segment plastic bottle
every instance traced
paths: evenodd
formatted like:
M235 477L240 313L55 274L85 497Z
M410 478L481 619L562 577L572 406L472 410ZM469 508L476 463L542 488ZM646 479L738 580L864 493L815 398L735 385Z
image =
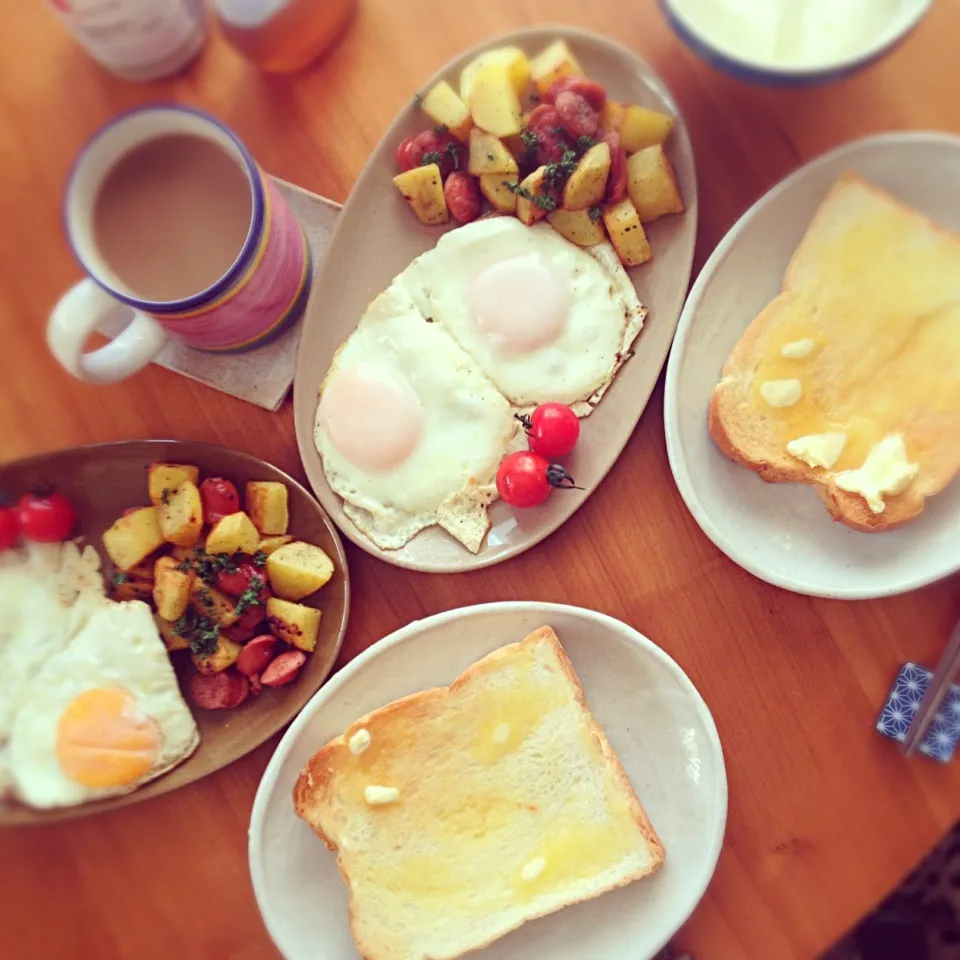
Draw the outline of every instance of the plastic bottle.
M357 6L357 0L214 0L214 10L223 35L241 54L267 72L292 73L305 67L329 49L345 29Z
M50 6L78 41L97 62L118 76L136 80L154 80L173 74L184 68L200 51L207 36L207 23L203 0L49 0Z

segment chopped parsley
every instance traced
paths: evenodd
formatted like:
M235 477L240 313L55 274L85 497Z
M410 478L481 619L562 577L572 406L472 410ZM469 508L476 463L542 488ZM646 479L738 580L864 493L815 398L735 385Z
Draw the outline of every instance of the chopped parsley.
M591 221L595 223L601 219L602 215L602 206L596 205L589 208L588 215Z
M267 554L262 550L257 550L252 557L252 562L256 567L261 568L265 567L267 560Z
M258 576L252 576L248 587L239 598L235 609L235 613L238 618L250 607L261 606L260 595L265 584L263 579Z
M547 164L543 176L543 181L550 186L559 187L563 185L576 168L578 159L576 151L571 150L565 150L560 161Z
M524 146L524 151L520 159L521 165L526 166L531 165L536 162L539 145L539 136L533 131L528 129L521 132L520 139Z
M111 578L111 583L114 588L128 581L130 576L126 573L121 571L115 571Z
M442 154L438 151L430 151L423 154L419 162L419 166L426 166L432 164L439 164L442 162L443 158Z
M457 145L453 142L448 142L445 148L445 151L452 164L453 170L459 170L460 164L460 155Z
M187 565L184 570L189 570L192 566L196 571L198 577L205 583L212 586L216 583L218 573L222 572L229 573L236 573L238 568L234 556L226 553L208 554L203 549L198 549L192 565L189 561L183 561Z
M220 625L203 614L199 613L192 607L188 607L182 616L174 622L173 629L175 634L189 641L191 651L200 656L209 656L216 650L219 638Z
M487 153L487 159L492 162L496 160L495 154L491 153Z
M577 143L578 150L582 153L594 146L599 142L596 139L589 136L583 135L578 138Z
M502 180L501 183L518 196L532 203L538 208L548 212L556 209L557 203L555 196L545 194L534 194L527 188L521 185L515 184L510 181Z

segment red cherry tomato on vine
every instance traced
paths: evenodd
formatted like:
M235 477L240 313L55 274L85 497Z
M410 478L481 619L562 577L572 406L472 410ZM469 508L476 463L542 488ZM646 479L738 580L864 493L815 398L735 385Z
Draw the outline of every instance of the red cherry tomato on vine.
M204 521L210 524L214 524L226 516L240 511L238 490L231 481L217 477L208 477L201 484L199 490L202 502Z
M562 457L570 453L577 443L580 432L580 424L579 419L570 407L561 403L551 402L539 405L529 417L522 418L527 433L530 450L547 458Z
M564 487L569 488L574 486L573 478L560 465L552 464L544 457L537 453L528 450L514 452L503 458L497 472L496 484L499 495L508 504L521 508L537 506L545 501L554 487Z
M396 164L400 172L406 172L418 166L421 156L424 151L422 147L418 144L416 135L412 135L405 138L399 145L396 152Z
M20 530L16 512L14 508L10 506L2 506L0 509L0 550L5 550L15 545L19 537Z
M76 511L68 499L62 493L55 492L48 494L25 493L18 501L16 507L16 519L23 534L28 540L46 543L59 542L67 539L76 521Z

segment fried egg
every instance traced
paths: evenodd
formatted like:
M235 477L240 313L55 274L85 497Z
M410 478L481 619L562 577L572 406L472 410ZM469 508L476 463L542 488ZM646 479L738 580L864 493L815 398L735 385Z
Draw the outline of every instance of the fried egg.
M179 691L177 680L148 606L138 601L119 603L104 601L63 649L48 659L33 678L28 702L16 713L10 731L7 759L15 796L38 809L65 806L127 793L157 777L188 757L200 742L196 724Z
M315 423L315 441L330 487L345 501L344 512L381 549L399 548L427 526L438 524L476 553L489 526L486 507L495 494L493 482L499 462L519 433L510 404L446 332L423 316L406 290L395 282L369 306L355 331L337 352L322 385Z
M626 358L647 314L609 242L585 249L575 246L543 222L529 228L511 216L480 219L443 235L434 248L415 259L398 277L423 315L440 324L515 407L525 409L550 400L567 403L583 417L596 404Z

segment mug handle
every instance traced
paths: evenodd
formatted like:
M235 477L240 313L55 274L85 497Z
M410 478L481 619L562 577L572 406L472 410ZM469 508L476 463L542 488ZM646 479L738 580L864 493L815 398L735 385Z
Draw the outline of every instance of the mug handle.
M108 313L115 311L119 303L89 278L85 278L68 290L53 308L47 324L47 343L54 357L72 375L87 382L101 384L119 381L141 370L154 358L167 341L167 335L161 326L149 315L133 310L131 321L121 333L109 343L91 352L83 352L84 344Z

